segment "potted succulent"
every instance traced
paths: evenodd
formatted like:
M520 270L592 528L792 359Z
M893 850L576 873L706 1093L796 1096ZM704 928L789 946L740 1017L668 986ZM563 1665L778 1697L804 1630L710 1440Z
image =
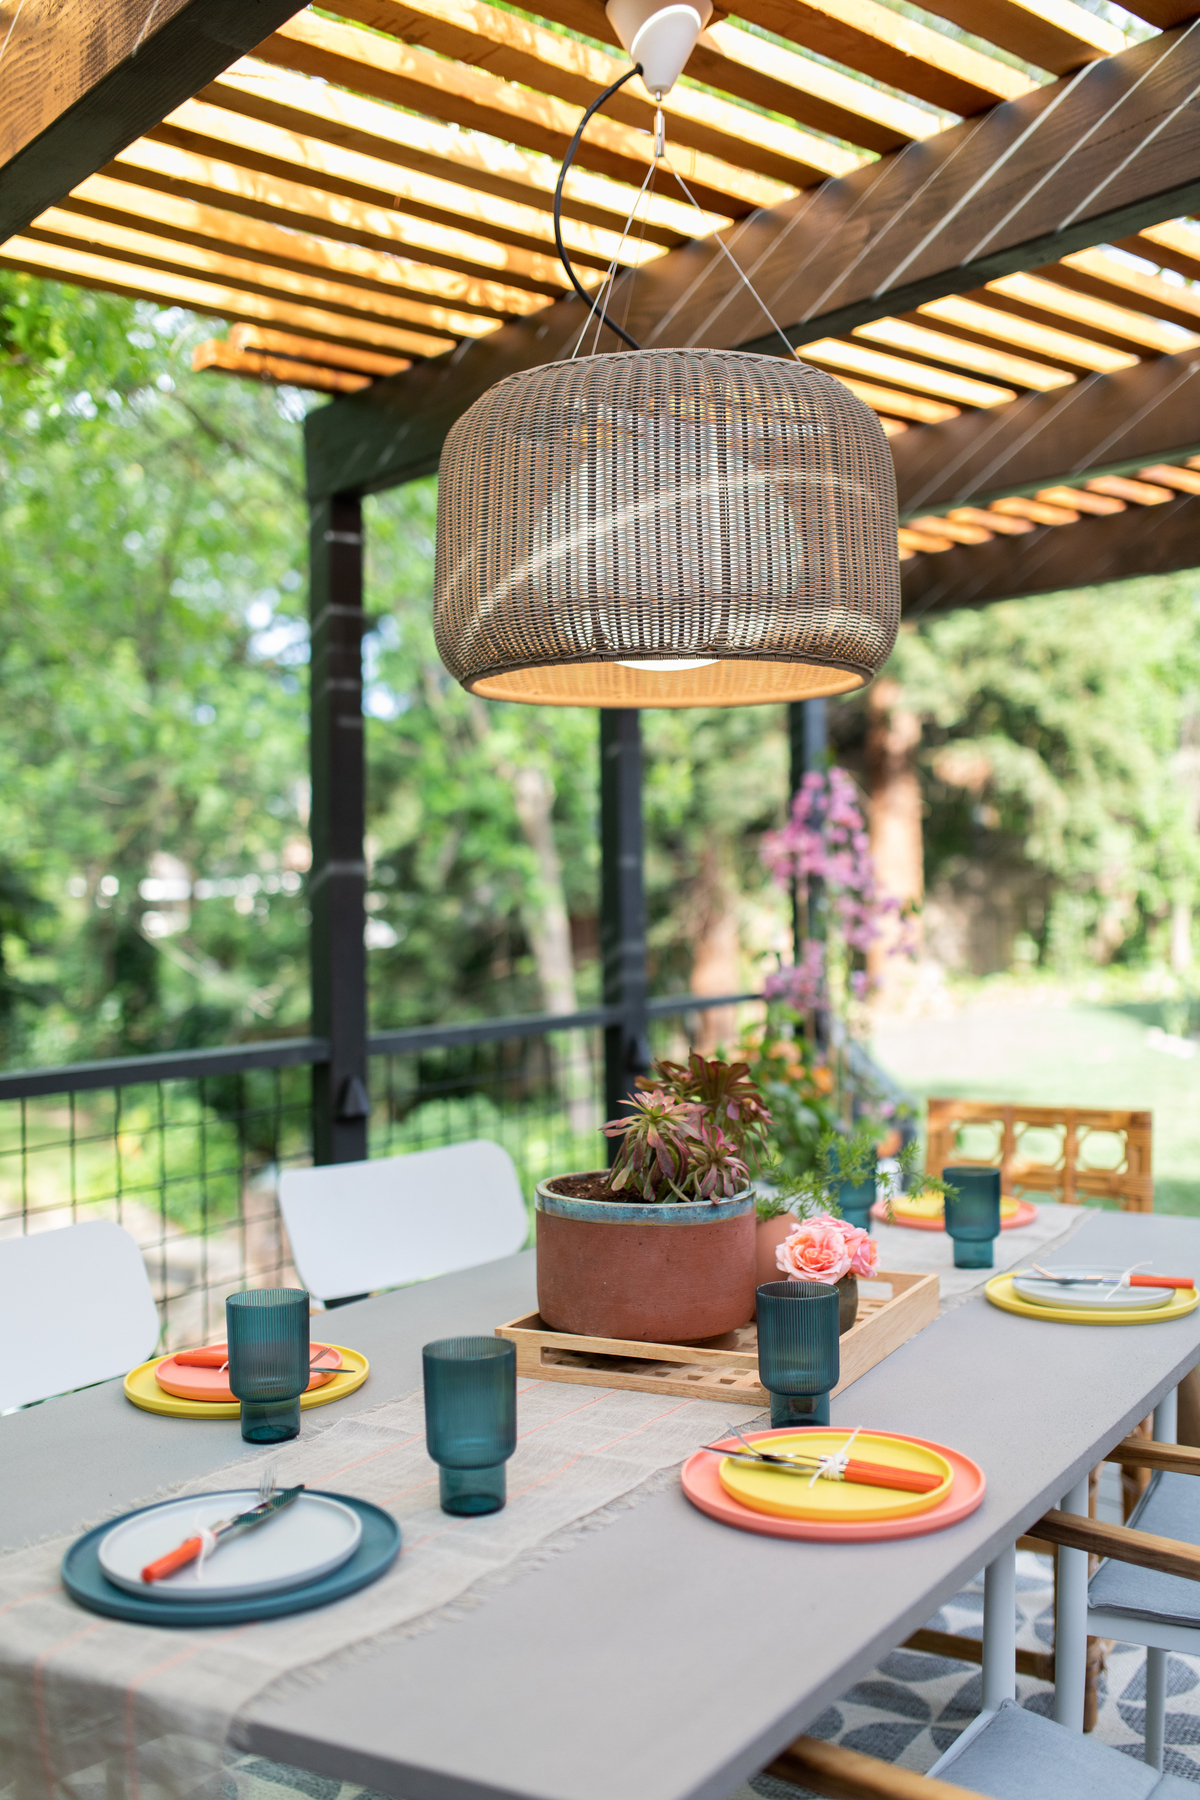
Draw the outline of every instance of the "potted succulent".
M755 1311L755 1212L749 1165L760 1159L771 1118L745 1064L708 1061L694 1052L686 1065L659 1060L626 1104L626 1115L602 1128L620 1143L612 1169L554 1177L536 1188L538 1312L551 1329L585 1335L656 1342L694 1342L718 1337L748 1322Z

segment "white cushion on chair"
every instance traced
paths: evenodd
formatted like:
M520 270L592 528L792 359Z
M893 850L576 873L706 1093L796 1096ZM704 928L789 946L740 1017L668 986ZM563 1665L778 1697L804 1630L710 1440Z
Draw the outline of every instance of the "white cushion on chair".
M1200 1626L1200 1582L1112 1560L1105 1560L1089 1582L1089 1606L1125 1615L1131 1620L1154 1620L1186 1626ZM1186 1474L1157 1471L1129 1521L1130 1528L1200 1546L1200 1478Z
M994 1800L1195 1800L1195 1784L1155 1770L1109 1746L1069 1730L1008 1700L995 1713L981 1715L928 1773Z
M517 1252L529 1236L529 1217L515 1167L504 1147L489 1140L474 1141L395 1157L282 1171L280 1179L280 1206L297 1269L309 1292L326 1301L393 1287L476 1266Z

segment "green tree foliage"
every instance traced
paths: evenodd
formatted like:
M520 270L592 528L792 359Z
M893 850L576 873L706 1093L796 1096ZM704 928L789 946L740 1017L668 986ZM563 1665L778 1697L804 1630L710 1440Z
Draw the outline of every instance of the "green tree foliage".
M203 330L187 316L8 275L0 289L0 561L5 623L0 659L6 726L0 753L0 915L4 952L0 1023L6 1061L46 1060L201 1043L301 1023L307 1014L302 894L280 891L290 850L303 859L305 810L303 531L296 408L267 390L191 377L190 347ZM204 900L157 904L153 896L174 881L200 882Z
M1044 961L1062 968L1084 959L1139 958L1162 953L1161 928L1174 900L1194 901L1200 872L1194 739L1200 702L1200 575L1190 573L960 611L902 634L889 670L902 681L907 703L923 715L922 776L925 788L927 881L932 885L949 862L995 849L1042 875L1049 904L1035 933Z

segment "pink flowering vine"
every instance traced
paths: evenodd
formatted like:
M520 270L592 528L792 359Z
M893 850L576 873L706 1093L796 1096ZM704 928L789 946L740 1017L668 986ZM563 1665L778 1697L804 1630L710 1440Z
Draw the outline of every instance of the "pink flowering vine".
M824 882L830 923L840 938L850 965L882 937L885 919L901 915L900 902L880 890L866 827L853 779L836 765L825 772L806 773L795 796L789 820L781 829L764 834L760 851L769 870L781 887L796 883L806 903L813 879ZM825 941L809 936L800 944L796 962L769 975L764 983L764 996L803 1011L828 1003L829 949ZM850 966L847 977L853 998L864 999L873 984L865 968ZM912 954L914 948L902 931L892 950Z

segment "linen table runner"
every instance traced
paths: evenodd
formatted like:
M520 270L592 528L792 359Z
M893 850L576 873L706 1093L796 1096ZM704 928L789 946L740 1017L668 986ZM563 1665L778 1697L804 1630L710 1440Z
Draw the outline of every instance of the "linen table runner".
M74 1604L60 1585L59 1565L76 1532L0 1558L0 1794L28 1800L187 1800L219 1794L222 1752L235 1715L273 1684L390 1635L406 1635L484 1599L490 1590L664 1484L692 1450L760 1416L757 1410L733 1404L524 1380L518 1382L518 1447L508 1466L508 1506L483 1518L451 1519L438 1505L438 1470L426 1454L421 1392L315 1430L308 1413L299 1440L248 1455L169 1492L181 1495L257 1485L262 1467L274 1462L278 1482L343 1492L382 1506L396 1517L404 1533L400 1558L381 1581L337 1603L284 1618L239 1627L155 1628L105 1619Z

